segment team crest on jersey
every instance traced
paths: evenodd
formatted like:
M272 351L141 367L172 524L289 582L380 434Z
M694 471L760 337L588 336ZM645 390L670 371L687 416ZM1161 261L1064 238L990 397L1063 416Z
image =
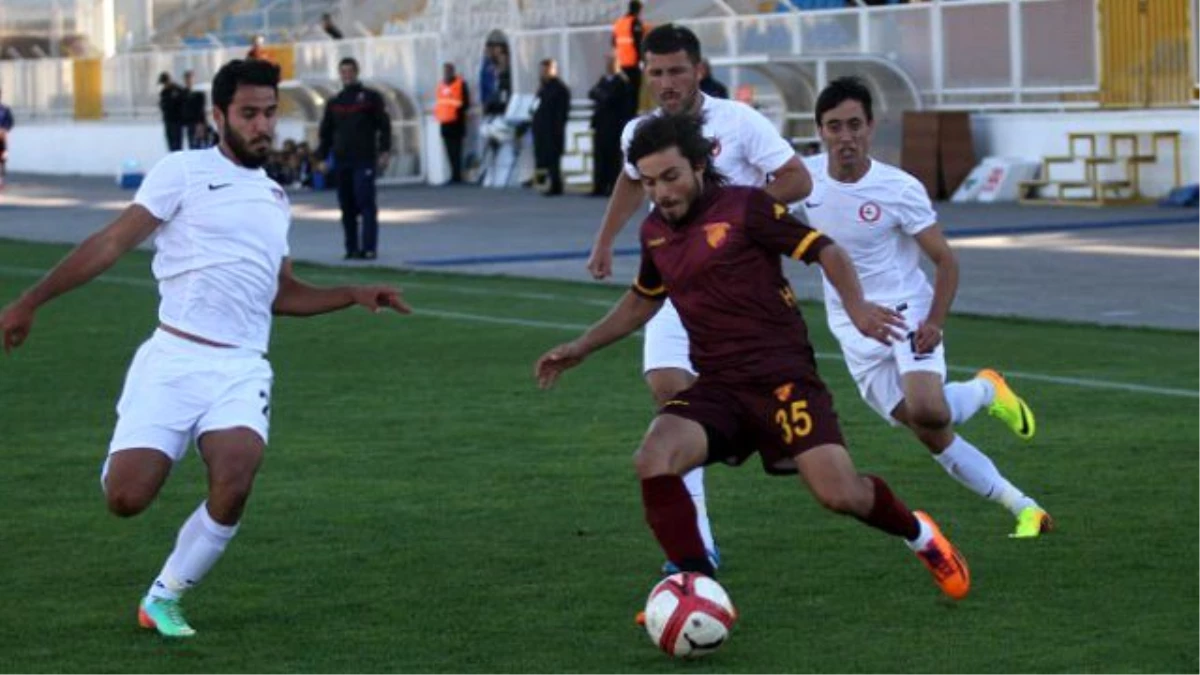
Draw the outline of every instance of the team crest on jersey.
M773 206L775 220L781 220L785 214L788 213L788 208L784 205L780 203L775 203Z
M775 389L774 393L777 399L781 402L785 402L791 398L792 392L794 387L794 383L789 382Z
M882 214L882 209L878 204L872 201L868 201L859 206L858 214L860 221L874 224L879 220Z
M713 137L708 140L712 143L712 147L710 153L711 157L714 159L720 155L722 148L719 138Z
M726 242L728 231L731 226L728 222L720 222L718 223L710 223L703 226L703 229L706 235L706 240L709 246L714 249L721 247Z

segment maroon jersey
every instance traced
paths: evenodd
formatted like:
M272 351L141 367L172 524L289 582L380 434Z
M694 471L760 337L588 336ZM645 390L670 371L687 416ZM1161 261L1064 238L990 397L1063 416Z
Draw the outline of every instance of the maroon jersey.
M782 271L781 254L812 264L830 239L792 217L784 205L759 188L726 186L706 189L683 222L672 226L654 210L641 225L642 264L632 290L647 299L671 298L689 336L692 362L703 377L735 381L750 381L765 378L815 376L815 363L805 324L795 302L795 296Z

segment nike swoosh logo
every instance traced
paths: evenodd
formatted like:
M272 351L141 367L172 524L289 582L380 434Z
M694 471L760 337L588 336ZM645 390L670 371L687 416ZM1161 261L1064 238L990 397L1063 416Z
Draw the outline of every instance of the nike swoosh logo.
M1021 426L1020 435L1023 436L1029 433L1030 428L1026 412L1026 407L1018 402L1018 409L1020 417Z
M233 185L232 183L214 184L210 183L207 188L211 191L219 190Z
M815 208L820 206L822 204L818 203L814 203L806 201L805 200L804 205L807 208Z

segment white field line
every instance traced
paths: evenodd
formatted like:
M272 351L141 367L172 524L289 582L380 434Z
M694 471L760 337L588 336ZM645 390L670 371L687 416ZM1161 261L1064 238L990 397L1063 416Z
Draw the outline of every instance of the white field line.
M1200 391L1087 378L1060 376L1042 373L1005 370L1004 375L1008 377L1087 389L1113 390L1154 395L1200 399ZM588 324L568 323L469 313L435 308L421 307L415 310L416 316L428 316L451 320L577 332L587 329ZM583 299L559 294L508 292L421 282L405 282L406 287L423 288L476 295L485 295L515 299L527 299L609 306L611 302L594 299ZM154 289L157 285L152 279L127 277L107 274L97 278L99 282ZM0 274L11 276L40 277L46 270L35 268L0 265ZM329 281L347 281L345 276L311 274L304 276L309 279ZM951 365L947 368L952 372L975 373L980 367ZM842 360L842 354L818 352L816 357L823 360Z

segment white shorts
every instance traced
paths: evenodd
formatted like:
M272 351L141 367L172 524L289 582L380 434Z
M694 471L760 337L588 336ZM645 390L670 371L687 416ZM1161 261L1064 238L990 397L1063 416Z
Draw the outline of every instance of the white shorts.
M669 368L683 369L693 375L697 374L692 364L689 353L689 339L680 317L672 303L668 299L644 327L644 349L643 370L644 374L654 370Z
M249 349L212 347L190 341L159 329L139 347L127 373L123 391L117 405L118 419L109 448L109 454L132 448L148 448L160 450L176 462L183 458L190 443L209 431L241 427L252 428L266 443L269 429L269 408L273 374L270 364L262 353Z
M902 379L904 374L917 371L938 373L945 381L946 371L944 340L931 353L915 354L910 339L900 340L888 346L861 334L845 314L840 312L829 312L829 327L839 342L848 368L865 402L882 417L895 427L901 424L890 415L904 398ZM911 306L902 312L908 324L908 331L915 331L920 323L928 314L928 305Z

